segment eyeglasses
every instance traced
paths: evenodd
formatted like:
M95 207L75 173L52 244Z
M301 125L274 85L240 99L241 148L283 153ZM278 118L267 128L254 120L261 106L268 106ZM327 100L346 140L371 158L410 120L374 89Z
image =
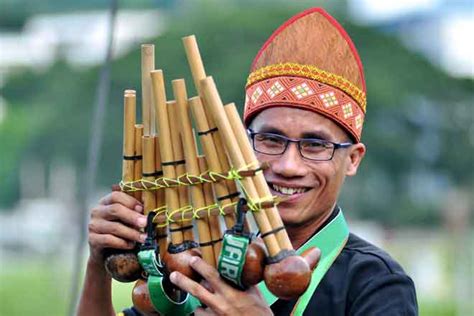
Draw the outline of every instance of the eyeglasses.
M284 154L290 142L297 143L300 155L304 158L315 161L328 161L333 158L335 150L341 148L347 148L354 144L350 143L339 143L313 138L292 139L281 135L270 133L263 133L255 132L249 129L247 131L253 144L253 148L256 152L268 155L275 155L275 156Z

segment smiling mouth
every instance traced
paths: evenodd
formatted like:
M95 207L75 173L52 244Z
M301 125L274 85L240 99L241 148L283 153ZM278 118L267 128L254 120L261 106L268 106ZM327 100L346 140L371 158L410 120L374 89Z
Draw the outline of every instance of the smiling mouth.
M271 183L269 183L270 187L275 191L284 195L291 195L304 193L310 190L309 188L302 187L298 188L292 187L287 187L281 186Z

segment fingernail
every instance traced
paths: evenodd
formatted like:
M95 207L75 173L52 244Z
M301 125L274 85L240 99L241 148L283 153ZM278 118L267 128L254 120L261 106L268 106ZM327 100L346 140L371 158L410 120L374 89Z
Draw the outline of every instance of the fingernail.
M143 206L138 204L136 205L135 205L134 209L136 210L134 211L141 212L143 211Z
M190 264L195 264L198 260L199 258L197 256L193 256L190 260Z
M175 283L177 280L177 272L172 272L169 277L171 281L171 282Z
M137 226L141 227L145 227L147 223L147 218L144 216L140 216L139 218L138 216L137 222Z
M140 234L139 238L141 242L144 242L147 236L146 234Z

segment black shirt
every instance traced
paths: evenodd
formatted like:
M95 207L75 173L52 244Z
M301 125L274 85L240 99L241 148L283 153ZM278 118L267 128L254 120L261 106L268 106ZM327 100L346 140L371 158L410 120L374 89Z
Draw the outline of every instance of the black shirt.
M345 246L342 251L321 281L314 293L303 315L315 315L319 316L328 315L417 315L418 311L414 283L405 273L398 263L391 258L387 253L359 237L351 233ZM297 300L287 301L279 299L270 307L275 315L290 315Z

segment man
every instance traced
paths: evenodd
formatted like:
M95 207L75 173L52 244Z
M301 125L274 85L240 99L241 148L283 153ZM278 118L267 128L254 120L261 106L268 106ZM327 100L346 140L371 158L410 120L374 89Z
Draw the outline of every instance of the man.
M290 301L279 300L269 294L264 285L244 291L235 290L221 279L216 270L197 257L190 264L206 280L199 284L174 271L170 276L171 283L197 298L203 305L195 310L195 315L290 315L417 315L417 304L413 282L389 255L353 234L349 234L341 209L335 204L346 177L355 175L366 151L365 146L360 141L366 106L364 75L361 62L350 38L339 24L322 9L309 9L290 19L277 29L262 47L252 65L246 89L244 120L249 129L249 136L259 160L269 162L270 167L263 172L273 194L286 198L277 206L294 248L300 251L314 245L321 249L321 260L313 273L310 287L300 298ZM104 198L92 213L89 238L91 252L79 314L113 314L110 296L110 279L105 275L101 254L103 248L132 248L134 241L143 242L144 236L137 230L145 225L145 217L141 215L142 207L134 198L121 193L112 193Z

